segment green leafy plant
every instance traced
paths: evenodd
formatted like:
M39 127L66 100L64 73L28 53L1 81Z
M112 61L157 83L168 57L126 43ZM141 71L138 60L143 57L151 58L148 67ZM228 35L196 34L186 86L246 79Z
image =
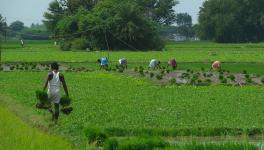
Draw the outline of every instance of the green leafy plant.
M72 100L70 100L72 99L67 96L63 96L62 98L61 96L60 103L63 107L69 106L70 105Z
M85 130L85 134L88 139L89 144L90 143L94 143L95 142L97 146L103 146L104 143L108 138L107 134L105 133L101 130L97 128L88 128Z

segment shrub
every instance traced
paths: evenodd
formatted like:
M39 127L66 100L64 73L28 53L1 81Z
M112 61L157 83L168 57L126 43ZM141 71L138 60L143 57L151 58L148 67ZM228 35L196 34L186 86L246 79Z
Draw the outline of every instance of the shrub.
M16 68L14 66L10 66L10 70L14 70Z
M220 74L219 77L220 80L223 80L224 78L224 76Z
M134 72L138 72L138 67L135 67L134 70Z
M167 71L165 72L170 73L170 70L168 69L165 70Z
M162 70L161 69L160 74L164 75L165 71L166 70Z
M107 139L104 144L104 150L117 150L118 146L119 145L117 140L115 139Z
M61 50L66 51L67 51L71 50L72 44L69 42L62 42L60 46Z
M105 141L108 137L106 134L107 133L102 132L100 129L94 128L88 128L85 130L85 134L88 139L88 141L90 144L95 142L97 146L101 146L103 145Z
M156 77L158 80L162 80L163 76L161 74L157 74Z
M225 83L227 83L227 79L225 78L224 77L221 81L221 83L227 84Z
M262 78L261 81L264 85L264 78Z
M83 50L89 47L89 41L88 43L87 39L83 38L78 38L72 41L72 48L80 50Z
M194 76L193 74L193 79L196 80L200 77L198 76L200 75L196 74Z
M169 83L173 85L174 84L176 84L176 78L173 78L169 80Z
M205 71L205 68L203 67L202 66L201 71Z
M152 71L150 74L150 78L153 78L154 77L154 73Z
M247 74L247 71L245 70L243 70L243 74Z
M235 76L233 75L229 75L228 78L230 78L231 81L235 81Z
M212 82L211 79L206 79L205 82L207 83L211 83Z
M248 78L251 76L249 74L245 74L245 78L249 79Z
M123 67L119 67L118 71L119 73L123 73L124 72L124 68Z
M70 105L72 100L70 100L72 99L67 96L63 96L60 100L60 104L63 106L69 106Z
M248 83L252 83L253 82L251 78L247 78L246 81Z

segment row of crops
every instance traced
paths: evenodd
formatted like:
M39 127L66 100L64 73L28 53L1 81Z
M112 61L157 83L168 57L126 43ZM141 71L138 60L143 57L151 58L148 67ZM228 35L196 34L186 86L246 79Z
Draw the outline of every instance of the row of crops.
M74 110L70 116L62 116L60 122L62 126L56 127L56 132L76 141L84 143L89 139L85 131L94 127L103 133L110 141L114 137L118 137L117 142L124 138L129 136L142 137L143 135L163 137L184 136L206 136L247 135L249 136L263 134L262 124L264 123L263 116L264 96L263 87L256 87L252 86L240 87L215 86L205 87L183 86L155 86L148 82L143 80L114 73L90 72L79 72L77 73L64 73L69 86L70 95L73 100L72 105ZM5 95L11 97L15 100L36 113L41 112L33 107L36 102L34 93L36 89L40 89L47 73L43 72L12 72L6 73L2 72L0 75L1 88L0 95ZM24 83L31 83L26 85Z

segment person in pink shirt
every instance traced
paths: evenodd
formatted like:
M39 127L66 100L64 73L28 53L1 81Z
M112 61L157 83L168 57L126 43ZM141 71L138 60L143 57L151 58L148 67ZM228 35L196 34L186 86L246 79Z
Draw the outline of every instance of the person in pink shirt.
M173 69L174 71L177 67L177 63L175 58L172 59L168 61L168 66L171 66Z

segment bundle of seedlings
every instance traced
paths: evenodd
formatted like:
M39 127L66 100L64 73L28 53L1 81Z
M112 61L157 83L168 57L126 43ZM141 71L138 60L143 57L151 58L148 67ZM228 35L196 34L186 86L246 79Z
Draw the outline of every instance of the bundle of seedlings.
M60 101L61 107L62 105L61 112L67 115L69 115L73 110L74 109L70 106L71 102L71 99L67 96L63 96Z
M36 103L36 108L41 109L47 109L51 108L51 104L49 100L48 99L48 94L44 91L37 90L36 93L36 97L38 100L37 105Z

